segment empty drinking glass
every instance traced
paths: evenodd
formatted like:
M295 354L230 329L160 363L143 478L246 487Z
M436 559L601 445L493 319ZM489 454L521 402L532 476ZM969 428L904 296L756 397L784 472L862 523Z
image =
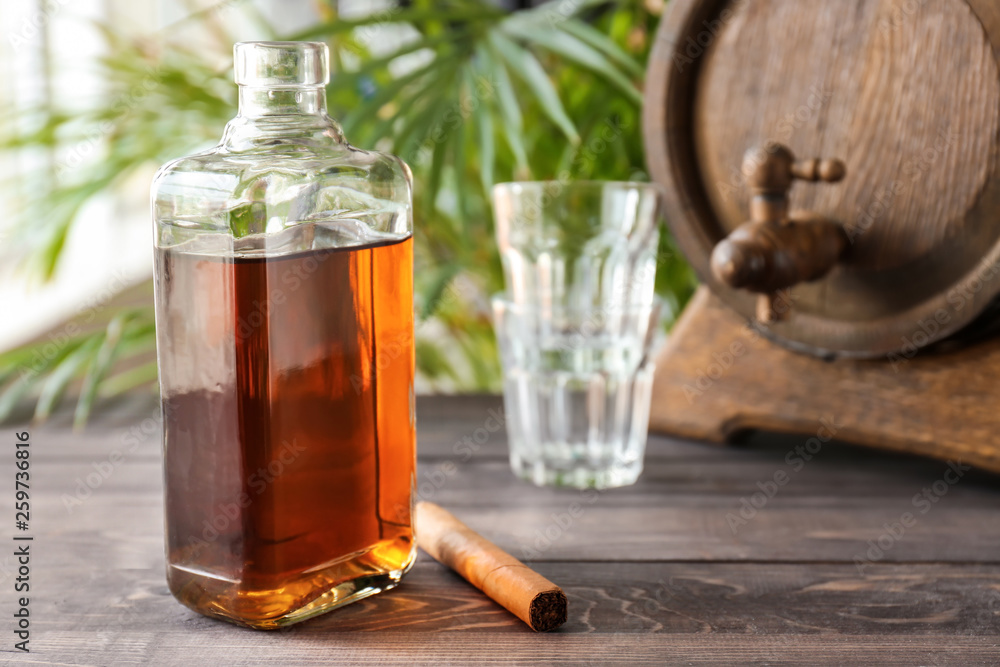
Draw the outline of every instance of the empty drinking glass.
M538 182L500 184L493 190L496 222L507 292L494 298L494 317L504 373L504 392L512 468L518 476L536 483L601 488L632 484L640 474L647 435L653 365L650 354L660 318L653 292L658 242L658 194L654 186L636 183L600 182Z
M653 366L649 353L658 318L656 305L607 311L547 310L532 306L519 307L501 296L493 299L496 328L504 371L504 391L511 464L515 474L534 483L602 488L633 484L641 472L648 425Z

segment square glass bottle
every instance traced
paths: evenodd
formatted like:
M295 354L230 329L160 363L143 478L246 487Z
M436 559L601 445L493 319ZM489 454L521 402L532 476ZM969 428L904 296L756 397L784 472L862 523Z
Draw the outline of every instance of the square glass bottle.
M256 628L279 628L395 586L415 559L411 516L415 458L412 238L412 180L408 167L396 157L353 148L326 112L325 84L329 81L327 45L307 42L248 42L235 45L235 76L239 89L239 114L228 124L218 147L165 164L154 179L151 198L155 230L155 288L159 371L162 400L168 582L174 597L198 612Z

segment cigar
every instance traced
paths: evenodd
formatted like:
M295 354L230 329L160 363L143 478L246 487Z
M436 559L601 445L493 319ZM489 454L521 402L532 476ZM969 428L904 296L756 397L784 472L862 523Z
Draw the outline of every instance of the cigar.
M567 621L567 598L561 589L471 529L442 507L428 502L419 502L416 507L416 533L419 546L436 560L449 567L538 632L551 631Z

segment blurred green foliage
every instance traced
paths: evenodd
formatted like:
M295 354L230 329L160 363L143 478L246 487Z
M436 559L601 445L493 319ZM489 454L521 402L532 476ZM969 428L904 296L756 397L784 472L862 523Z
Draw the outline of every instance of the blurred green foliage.
M31 131L0 138L0 150L39 147L57 152L55 173L39 175L35 194L18 212L17 243L23 244L26 268L51 277L80 208L96 194L123 187L136 172L214 144L237 108L231 70L213 68L212 61L223 62L237 36L228 32L227 12L246 12L270 38L326 41L331 47L333 77L328 89L328 107L354 145L394 152L411 165L415 179L415 229L418 371L433 388L495 392L499 387L499 370L488 305L489 295L503 289L488 196L494 182L531 179L646 180L641 118L643 68L658 21L656 1L558 0L530 10L507 13L485 0L416 0L408 6L381 11L362 19L341 19L330 6L321 5L321 22L296 35L276 35L248 3L227 2L198 14L154 37L128 38L102 26L109 54L101 63L110 91L90 112L70 114L57 107L25 111L38 122ZM151 309L107 314L107 328L78 336L39 365L37 345L0 354L0 420L29 395L38 395L36 417L45 419L74 381L83 382L75 418L83 424L95 399L155 381L155 366L126 363L134 355L148 354L153 342ZM693 276L664 233L657 278L659 292L675 315L693 291ZM185 32L195 29L213 37L217 53L186 47ZM99 146L101 157L78 169L80 147Z

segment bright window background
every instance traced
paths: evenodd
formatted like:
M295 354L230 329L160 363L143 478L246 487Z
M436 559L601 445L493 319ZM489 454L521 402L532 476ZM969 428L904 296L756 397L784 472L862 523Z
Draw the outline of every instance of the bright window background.
M217 7L218 17L245 41L267 37L235 5L252 4L280 33L293 32L318 20L317 0L231 0L222 4L213 0L0 0L0 110L0 125L6 131L23 110L42 105L52 98L68 108L83 109L105 90L97 62L106 48L94 23L103 22L138 39L171 25L196 12ZM0 351L37 337L100 298L149 278L152 270L152 239L148 213L148 187L156 165L152 165L136 175L119 196L101 195L88 204L73 227L54 279L46 283L15 269L19 259L11 245L9 222L0 220ZM54 154L26 150L14 155L0 155L0 179L11 186L0 189L0 207L7 210L18 204L18 196L32 187L26 174L55 169L63 160L86 154L79 169L100 158L100 140L92 146L65 146ZM377 10L389 3L376 0L340 0L340 13L351 16ZM184 33L186 39L208 39L212 36Z

